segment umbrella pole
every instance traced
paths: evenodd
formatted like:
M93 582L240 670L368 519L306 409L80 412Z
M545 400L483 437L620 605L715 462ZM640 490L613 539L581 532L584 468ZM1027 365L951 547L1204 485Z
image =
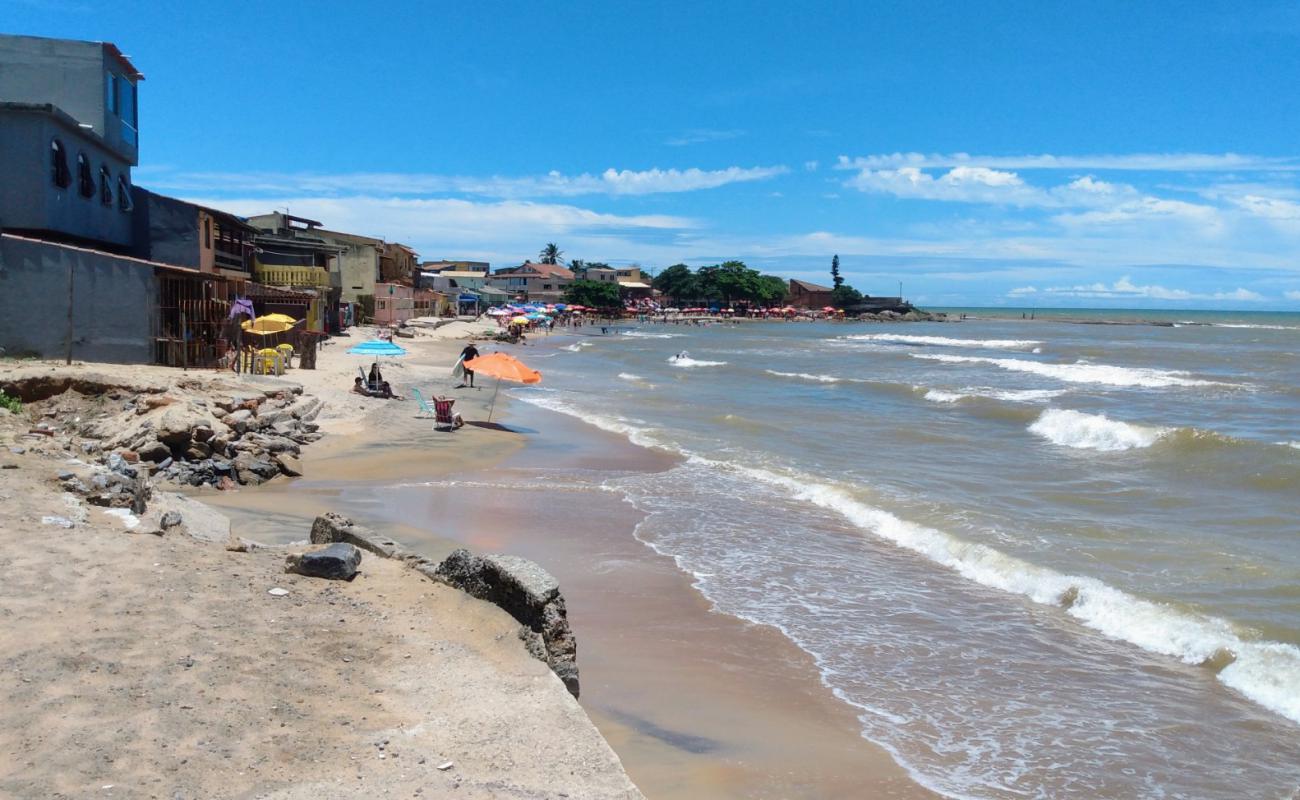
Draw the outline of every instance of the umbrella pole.
M489 413L488 422L491 422L492 417L494 410L495 404L499 390L501 379L499 378L494 388L494 392L491 403Z

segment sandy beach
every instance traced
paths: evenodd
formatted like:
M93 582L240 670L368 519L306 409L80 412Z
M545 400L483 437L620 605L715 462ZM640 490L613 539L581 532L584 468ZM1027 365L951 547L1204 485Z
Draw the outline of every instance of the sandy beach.
M541 466L560 475L569 470L662 471L673 460L568 418L507 400L501 395L496 411L514 432L467 427L449 436L415 420L405 403L380 406L343 436L331 437L305 453L306 477L232 494L204 495L231 516L239 535L273 542L282 530L298 531L321 506L335 507L431 557L441 557L459 545L483 552L514 552L539 562L560 579L579 644L579 664L583 671L583 705L641 790L651 798L729 797L928 797L886 753L860 738L856 716L821 685L812 660L778 632L715 613L671 560L656 555L632 536L640 515L612 496L595 504L584 496L582 514L574 514L558 486L546 492L511 484L510 476ZM455 389L447 375L461 344L418 339L393 381L423 380L422 391L446 391L471 420L483 418L492 390ZM502 346L523 360L547 348ZM386 490L394 486L416 486L412 496L398 499ZM532 362L545 373L547 359Z
M369 554L356 580L338 583L284 573L286 548L228 549L229 520L159 486L139 521L85 503L60 488L58 474L84 463L56 437L24 435L41 413L39 403L0 418L0 489L4 518L0 563L7 576L0 594L3 652L0 794L17 797L245 797L280 798L381 796L640 797L613 753L557 677L524 650L515 633L519 625L502 610ZM372 407L339 403L349 365L336 356L337 372L291 373L327 398L324 429L365 432L367 415L382 404L410 411L416 404L355 398ZM176 380L197 375L162 369L112 367L122 381ZM149 536L165 509L183 513L183 532ZM464 440L494 434L503 454L513 446L497 432L470 428ZM57 374L89 374L92 367L44 367ZM7 368L0 380L34 368L31 363ZM306 524L280 538L306 540Z
M469 424L454 433L435 431L413 400L378 400L349 393L359 359L343 352L360 334L331 341L315 371L294 370L285 377L326 402L317 420L326 437L302 451L303 477L221 492L208 489L160 493L152 509L214 507L236 540L268 544L244 553L186 536L126 535L122 521L96 508L73 510L75 528L40 525L41 515L73 504L54 481L61 454L23 446L22 427L10 416L6 442L27 452L7 456L17 468L0 472L6 503L6 572L22 577L5 584L8 718L0 745L16 767L0 775L7 792L74 796L106 785L114 796L333 796L455 789L465 796L637 797L632 781L649 797L927 797L887 755L859 737L854 715L819 683L812 661L778 632L716 614L669 559L655 555L631 535L640 515L612 497L573 516L561 498L493 482L527 468L660 470L671 461L558 415L497 399L496 416L510 427L485 426L493 387L456 388L448 375L465 338L484 326L457 323L399 341L411 354L380 365L397 392L452 395ZM325 582L282 573L284 553L301 550L313 517L336 509L436 560L458 546L530 557L560 578L578 640L584 692L579 706L543 664L527 656L503 611L370 555L355 582ZM421 503L387 501L386 488L427 483ZM129 368L138 379L176 379L177 371ZM502 346L524 359L546 348Z

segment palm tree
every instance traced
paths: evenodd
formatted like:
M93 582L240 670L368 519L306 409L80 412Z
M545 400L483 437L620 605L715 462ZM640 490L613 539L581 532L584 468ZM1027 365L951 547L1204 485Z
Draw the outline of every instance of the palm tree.
M563 263L563 253L555 243L547 243L539 254L540 263L554 265Z

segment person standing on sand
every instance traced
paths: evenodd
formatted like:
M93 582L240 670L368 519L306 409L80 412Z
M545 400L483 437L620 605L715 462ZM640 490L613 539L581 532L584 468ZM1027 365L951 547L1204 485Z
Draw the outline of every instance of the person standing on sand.
M470 342L461 352L462 363L478 358L480 354L473 342ZM474 388L474 372L468 368L464 368L465 379L469 388Z

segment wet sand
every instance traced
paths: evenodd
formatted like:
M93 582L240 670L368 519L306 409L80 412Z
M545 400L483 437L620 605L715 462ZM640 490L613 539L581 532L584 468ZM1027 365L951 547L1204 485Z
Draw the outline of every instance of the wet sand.
M379 412L378 425L306 454L307 478L208 499L231 515L237 535L280 542L304 538L315 514L336 509L435 558L458 546L523 555L542 564L560 580L579 645L583 705L639 787L649 798L805 798L928 797L883 750L861 738L855 713L821 685L813 660L778 632L715 612L670 559L656 554L633 537L641 515L614 493L575 486L572 475L668 468L671 460L571 419L502 398L497 409L514 432L468 427L453 434L432 434L429 422L413 422L394 405ZM459 408L486 404L475 391ZM382 429L386 442L367 437Z

